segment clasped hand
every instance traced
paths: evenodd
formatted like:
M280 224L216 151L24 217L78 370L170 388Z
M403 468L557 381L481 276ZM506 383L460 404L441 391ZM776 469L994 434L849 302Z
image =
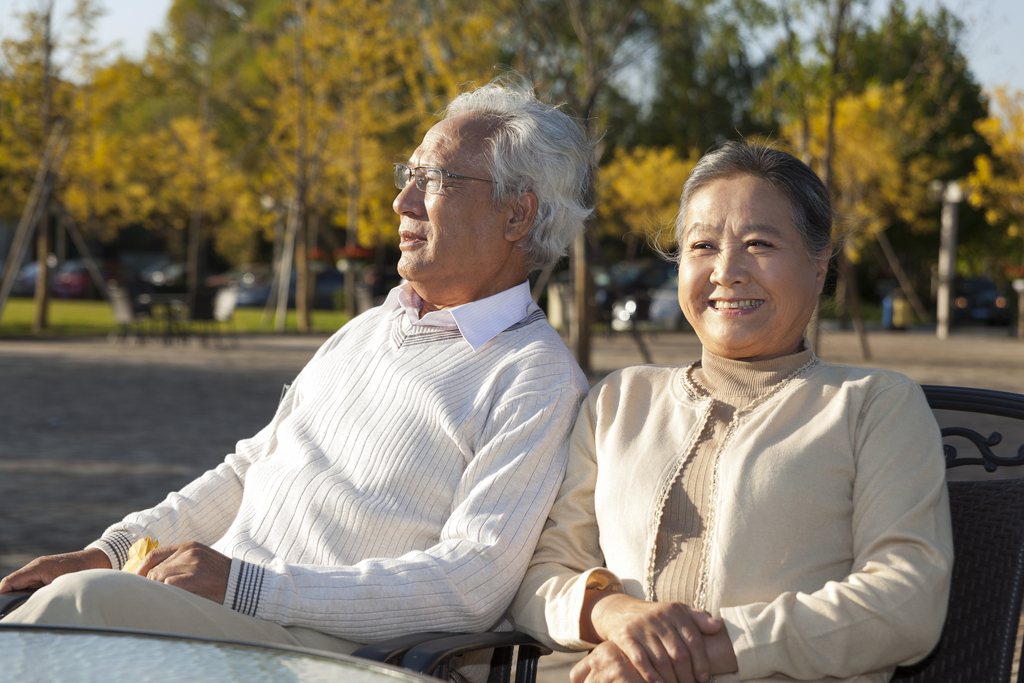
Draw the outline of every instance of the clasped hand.
M632 683L689 683L708 681L712 673L736 671L734 654L723 624L705 612L691 608L681 603L648 602L618 593L598 593L589 591L582 625L585 638L602 643L572 669L570 676L572 683L601 683L605 681L628 681Z
M207 546L196 542L190 542L184 544L164 547L152 551L139 566L135 573L153 580L185 590L218 603L223 603L230 573L231 559Z
M134 573L153 580L177 587L219 603L223 603L230 573L231 559L205 545L194 542L159 548L150 553ZM0 593L18 590L34 590L50 584L61 575L89 569L110 568L110 564L104 552L93 547L86 550L38 558L0 581Z

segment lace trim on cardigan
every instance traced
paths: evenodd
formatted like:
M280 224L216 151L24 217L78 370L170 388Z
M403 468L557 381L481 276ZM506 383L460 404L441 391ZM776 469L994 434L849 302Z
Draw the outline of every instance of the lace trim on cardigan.
M655 593L655 576L654 565L656 560L657 544L657 533L661 523L668 497L675 481L679 476L687 461L693 456L697 444L710 425L710 418L713 400L707 398L703 413L699 419L698 426L694 431L692 438L673 469L672 475L663 482L659 492L655 515L652 520L644 572L645 580L644 590L646 601L653 601Z
M748 406L735 412L718 447L713 455L714 465L712 476L712 486L707 523L701 549L699 581L695 608L707 610L708 573L713 542L717 533L717 510L719 505L721 456L734 434L740 416L748 414L771 399L785 388L796 378L820 362L818 358L812 354L810 360L781 381L769 391L752 401ZM696 401L710 400L704 415L705 423L701 431L707 428L707 422L714 399L709 396L703 386L692 377L693 371L701 362L696 361L683 368L682 372L678 374L683 391L692 399ZM657 521L659 525L668 491L674 478L664 486ZM647 578L648 585L653 587L653 561L649 559ZM691 454L696 442L689 445ZM653 531L656 539L657 525Z

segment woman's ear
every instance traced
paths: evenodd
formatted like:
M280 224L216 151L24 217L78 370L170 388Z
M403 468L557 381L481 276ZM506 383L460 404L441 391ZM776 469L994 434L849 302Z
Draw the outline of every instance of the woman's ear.
M506 223L504 235L505 239L510 242L517 242L526 236L532 227L538 208L538 199L534 193L528 191L511 200L509 217Z
M818 285L819 296L823 290L832 253L832 246L828 245L821 253L818 257L816 277L816 281Z

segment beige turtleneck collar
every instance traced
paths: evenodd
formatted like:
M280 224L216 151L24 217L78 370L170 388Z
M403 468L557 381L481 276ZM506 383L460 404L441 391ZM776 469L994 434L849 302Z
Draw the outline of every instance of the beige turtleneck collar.
M723 399L731 397L755 398L761 396L812 360L814 356L805 338L801 350L791 355L760 361L746 361L724 358L703 348L701 361L693 367L692 378L714 398Z

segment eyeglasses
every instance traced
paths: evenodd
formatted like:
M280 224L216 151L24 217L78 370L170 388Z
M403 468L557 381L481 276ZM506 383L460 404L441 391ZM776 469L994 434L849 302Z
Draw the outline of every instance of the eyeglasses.
M398 189L404 190L411 181L415 182L416 188L421 191L434 194L439 193L443 187L443 179L447 177L459 179L475 180L483 182L496 183L493 180L478 178L451 173L445 169L434 167L421 167L411 168L401 163L394 163L395 175L395 184Z

